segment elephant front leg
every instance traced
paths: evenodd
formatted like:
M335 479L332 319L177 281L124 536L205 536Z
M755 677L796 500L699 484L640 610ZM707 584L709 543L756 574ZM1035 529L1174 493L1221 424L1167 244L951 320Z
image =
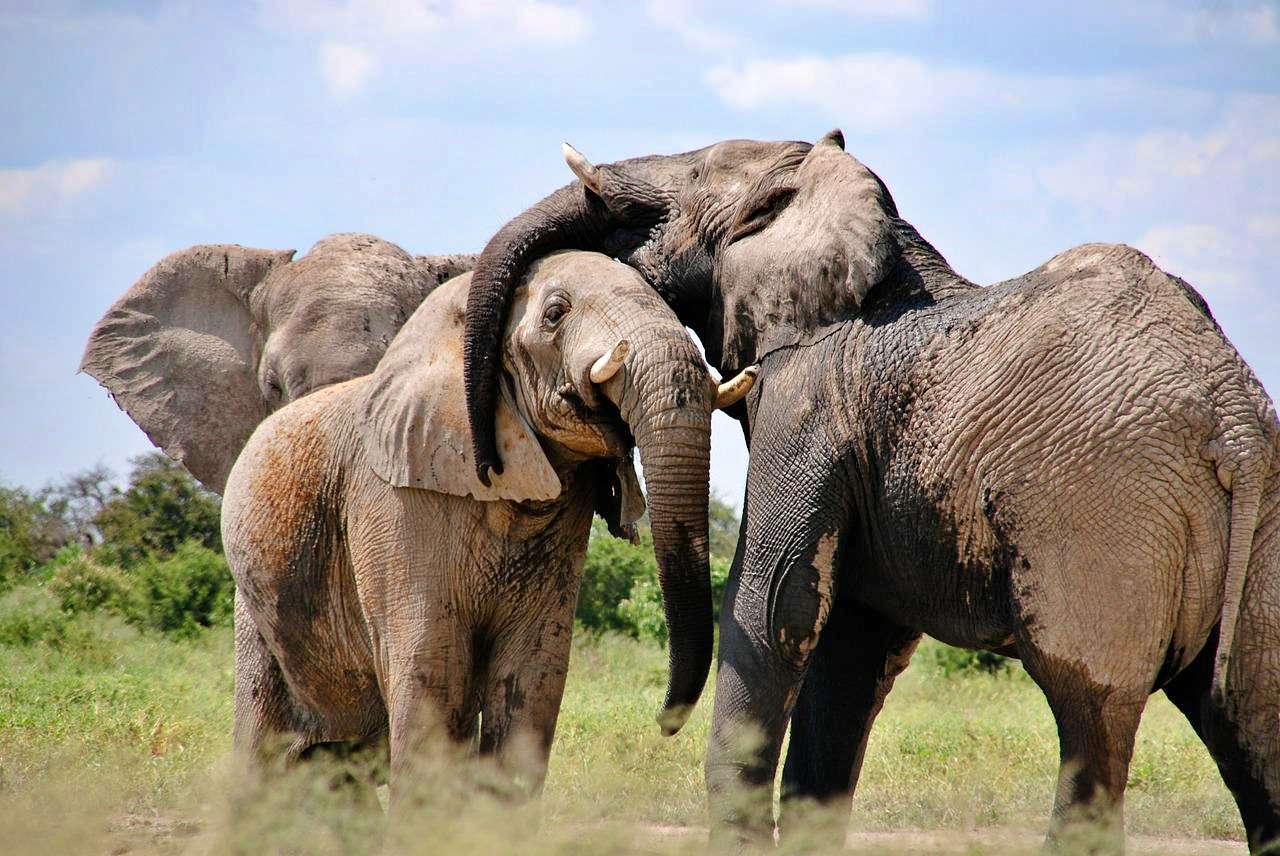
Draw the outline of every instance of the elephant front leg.
M572 613L569 608L557 607L547 611L537 610L529 629L509 632L495 645L484 692L481 721L480 754L495 759L505 787L512 788L514 797L521 799L538 796L542 789L566 680L572 633Z
M811 842L820 835L828 846L838 847L844 840L853 792L856 787L871 727L898 675L905 669L922 634L897 625L868 607L848 602L837 602L810 660L791 720L790 742L782 775L779 827L784 838L803 831Z
M746 535L739 547L721 615L720 659L706 773L714 838L725 834L766 843L772 836L772 793L781 743L807 668L833 605L838 542L844 519L839 498L826 492L784 497L777 491L752 490L749 478Z
M425 623L445 630L416 644L411 655L401 658L391 655L392 668L388 683L388 706L390 757L390 795L393 812L415 791L426 796L429 788L428 768L442 766L446 769L462 760L474 735L474 723L477 711L472 673L473 665L470 638L456 623L439 619Z

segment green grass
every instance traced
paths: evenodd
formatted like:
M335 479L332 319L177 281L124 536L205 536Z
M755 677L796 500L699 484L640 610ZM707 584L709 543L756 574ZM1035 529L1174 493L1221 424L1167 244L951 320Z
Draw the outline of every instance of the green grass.
M345 815L328 781L311 775L260 792L231 786L226 764L232 715L232 635L218 628L186 642L140 632L108 616L77 617L33 644L0 645L0 823L9 841L32 841L31 852L173 851L195 840L203 851L348 852L376 848L380 817ZM606 846L635 847L635 829L645 829L644 850L696 849L697 834L662 834L654 825L685 827L705 824L701 763L711 711L708 697L678 737L661 738L653 718L665 686L666 652L629 638L578 637L542 806L517 812L490 801L433 791L423 817L468 818L466 850L501 850L512 834L548 850L589 853ZM1044 698L1021 671L945 677L924 652L899 680L872 734L851 827L869 831L990 827L1042 830L1048 816L1057 764L1056 734ZM1172 705L1157 695L1147 707L1131 772L1126 814L1130 833L1239 839L1237 812L1205 751ZM428 850L412 824L393 841L414 852ZM531 838L531 816L541 812L543 833Z

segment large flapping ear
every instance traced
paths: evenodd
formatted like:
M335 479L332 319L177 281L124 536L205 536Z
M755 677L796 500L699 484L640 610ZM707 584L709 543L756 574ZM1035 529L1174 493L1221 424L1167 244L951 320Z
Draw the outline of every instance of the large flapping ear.
M375 370L363 405L361 435L370 464L379 476L396 487L412 487L483 500L548 500L559 496L562 485L533 430L518 409L504 377L496 417L497 441L505 466L503 474L491 476L491 486L482 485L476 473L463 388L462 350L464 319L470 276L465 274L442 285L425 300L401 330Z
M785 187L763 183L741 203L735 240L724 247L717 270L722 282L745 301L741 309L749 316L760 315L760 329L780 327L779 322L801 332L844 318L857 311L869 290L888 276L898 255L893 201L879 179L856 159L844 152L842 135L833 131L812 147L792 173L785 176Z
M249 296L272 268L290 262L294 251L255 249L231 245L200 245L169 255L153 267L108 310L90 334L80 369L98 380L155 444L182 464L209 489L221 493L232 464L255 427L270 413L258 386L255 330L248 306Z

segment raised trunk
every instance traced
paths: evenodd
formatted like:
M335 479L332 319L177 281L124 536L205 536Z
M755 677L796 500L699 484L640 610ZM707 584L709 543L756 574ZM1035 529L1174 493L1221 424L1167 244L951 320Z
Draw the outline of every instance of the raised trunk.
M511 296L531 261L555 249L591 247L600 241L609 225L609 215L600 199L587 193L579 182L572 183L544 199L500 229L488 243L474 268L468 296L464 343L464 378L477 474L482 484L490 485L489 470L501 475L503 468L497 449L493 421L496 405L498 371L501 363L500 341Z
M643 464L649 513L668 630L669 678L666 698L657 719L665 735L674 734L683 726L702 691L709 672L713 648L713 616L709 564L708 525L711 389L704 379L691 379L687 361L670 361L676 370L665 370L662 363L636 370L618 407L631 429ZM654 402L671 402L667 408L655 407Z

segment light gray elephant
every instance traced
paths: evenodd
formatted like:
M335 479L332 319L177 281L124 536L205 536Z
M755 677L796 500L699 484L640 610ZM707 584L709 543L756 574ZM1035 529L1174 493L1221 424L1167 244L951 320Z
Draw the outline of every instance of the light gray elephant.
M1070 250L1018 278L984 288L965 279L903 218L882 181L845 151L838 131L816 143L734 140L684 154L593 165L571 148L566 157L578 179L504 225L477 260L468 307L468 394L481 471L498 471L501 454L488 437L495 388L487 356L512 283L529 256L557 247L601 248L635 266L698 335L719 370L761 361L762 382L739 411L751 446L743 529L721 612L720 658L707 775L715 827L770 841L772 789L786 726L792 733L783 774L784 831L799 799L833 806L839 841L872 721L923 631L948 643L1018 656L1044 692L1059 726L1061 762L1051 836L1094 814L1108 820L1109 845L1122 843L1121 806L1137 723L1149 694L1160 689L1181 709L1208 749L1237 802L1251 849L1280 838L1280 429L1273 404L1193 289L1128 246L1091 245ZM734 738L743 729L764 735L752 752Z
M412 256L394 244L369 235L345 233L324 237L296 262L292 250L253 249L236 245L199 245L171 254L156 264L113 305L93 329L80 368L98 380L156 445L180 462L208 488L220 494L233 461L256 426L273 410L315 389L368 373L374 368L401 326L436 285L473 267L474 255Z
M593 509L599 508L615 529L638 518L645 506L630 462L633 444L643 458L653 536L671 641L669 692L660 719L667 732L680 727L703 687L711 659L712 623L707 534L710 413L746 394L751 374L717 387L691 338L671 311L630 268L599 254L563 252L535 263L506 323L496 436L509 465L486 486L475 475L462 388L462 333L469 274L446 283L421 304L373 374L312 393L271 416L256 431L230 473L223 506L223 540L237 585L235 745L243 753L259 753L288 737L288 757L319 743L365 740L389 733L392 789L416 750L431 739L470 741L481 713L479 749L537 787L542 779L565 680L574 613Z

